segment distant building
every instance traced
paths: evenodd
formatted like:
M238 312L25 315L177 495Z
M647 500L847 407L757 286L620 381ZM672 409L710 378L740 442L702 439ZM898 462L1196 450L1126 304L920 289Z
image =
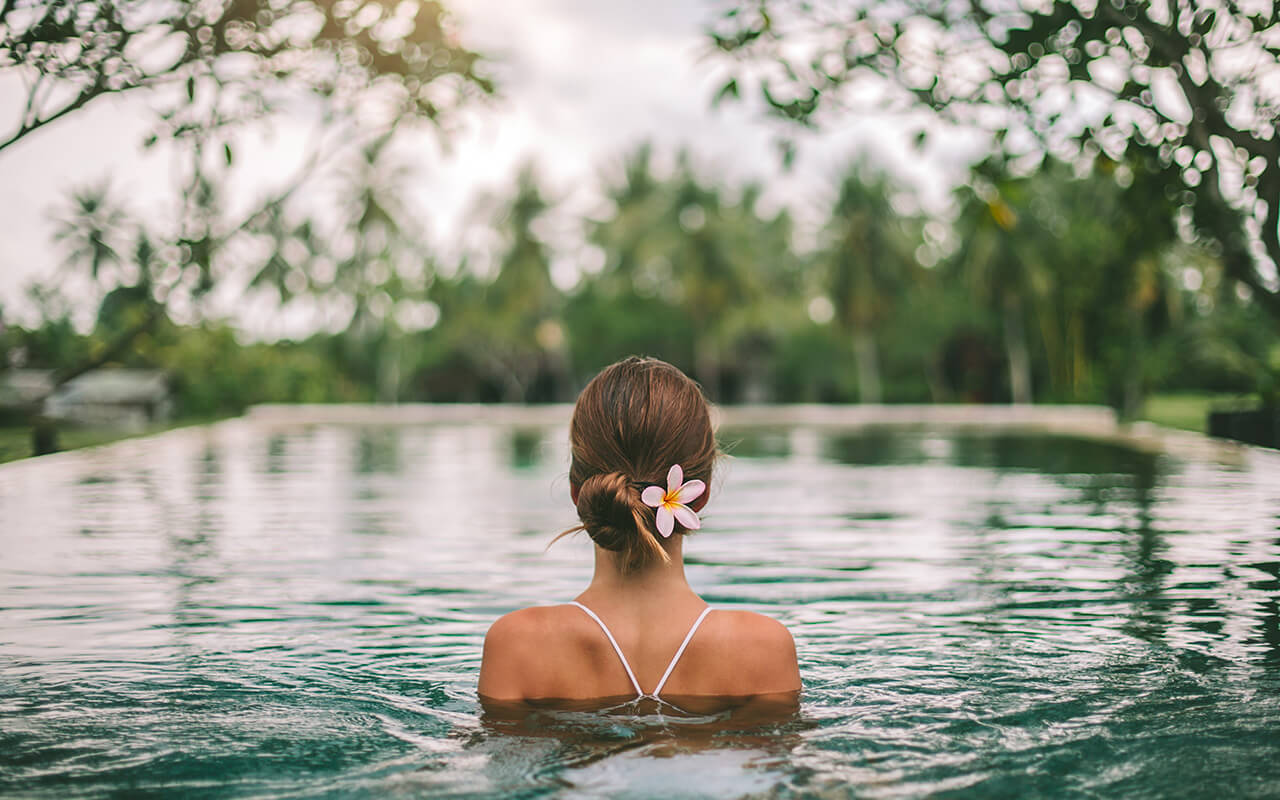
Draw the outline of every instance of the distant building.
M52 373L38 370L10 370L0 374L0 408L25 409L47 394L42 411L44 415L78 425L134 429L142 429L152 422L168 420L174 411L165 373L154 370L115 369L99 369L72 379L49 394L52 383Z
M52 371L44 370L9 369L0 371L0 412L6 412L10 414L26 414L30 406L49 394L52 389Z

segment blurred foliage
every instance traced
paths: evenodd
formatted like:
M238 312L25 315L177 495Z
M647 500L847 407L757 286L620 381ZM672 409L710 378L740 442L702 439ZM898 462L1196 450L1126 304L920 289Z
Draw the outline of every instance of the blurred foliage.
M904 0L895 3L753 0L730 3L709 33L711 47L728 73L715 101L756 97L790 128L784 136L784 154L795 154L790 130L837 121L868 104L877 110L927 107L948 122L989 131L995 148L1011 158L1089 161L1101 154L1147 173L1154 195L1162 193L1180 208L1180 222L1213 247L1228 278L1244 286L1275 319L1280 319L1280 285L1274 273L1280 261L1280 143L1275 134L1280 112L1280 12L1271 0L1186 0L1176 3L1139 0L1016 2L1001 0Z
M199 418L187 418L180 423L150 425L138 430L123 430L119 428L73 428L60 431L58 437L58 450L71 450L102 445L125 438L154 434L179 426L199 423L203 421ZM0 463L26 458L36 454L33 449L31 432L25 427L20 426L8 427L0 425Z
M598 272L587 274L572 302L577 319L597 321L590 341L575 345L586 375L632 352L660 353L698 379L712 399L722 399L737 394L757 399L770 378L759 370L787 330L803 313L793 300L802 291L800 261L792 246L792 223L786 211L765 218L756 212L762 187L751 183L735 191L701 180L689 158L682 154L673 175L663 178L654 174L649 147L641 147L625 159L621 176L606 181L610 215L588 221L588 240L604 260ZM643 320L626 320L633 310L650 309Z
M56 384L100 366L151 367L167 371L182 415L234 414L253 402L566 402L597 369L632 352L661 356L688 371L718 402L1092 402L1136 417L1153 391L1249 393L1280 402L1280 299L1269 271L1280 256L1280 151L1276 150L1277 16L1267 4L1019 3L830 3L766 0L729 8L711 37L732 71L717 100L757 94L776 115L799 126L822 124L862 100L845 87L876 75L880 108L932 109L942 121L986 129L996 146L934 218L888 176L856 162L832 178L830 203L807 228L768 204L764 184L730 185L709 177L685 154L664 170L648 146L635 149L599 181L600 208L575 218L527 167L477 207L457 259L445 264L427 244L409 195L418 176L396 133L416 120L444 126L455 108L492 91L479 56L460 46L440 5L422 0L395 3L298 0L139 4L32 1L0 4L0 65L27 78L26 109L4 149L106 93L149 90L157 124L145 144L172 148L178 168L171 215L143 216L105 180L77 188L56 213L56 241L67 259L53 287L32 289L38 325L0 327L0 366L50 369ZM231 200L243 172L235 148L290 103L309 108L317 129L290 178L247 204ZM315 333L301 341L251 342L211 311L220 290L244 303L313 320ZM71 308L89 295L98 308L88 325Z
M856 163L833 181L830 207L807 247L801 249L787 213L761 214L760 185L730 187L707 180L685 156L667 173L656 169L649 148L639 148L602 181L603 207L577 223L585 231L568 277L557 276L555 231L569 221L529 167L479 208L476 226L484 236L452 269L441 269L411 234L414 224L396 193L401 169L378 167L386 153L365 151L366 191L348 191L349 223L316 240L319 256L342 266L299 290L342 311L336 323L302 341L252 342L217 320L178 324L163 312L123 350L111 352L112 342L156 312L154 298L134 284L104 294L90 332L82 335L71 322L71 304L58 289L34 288L30 302L44 314L40 326L3 328L0 355L9 366L54 369L82 360L166 370L182 415L235 414L252 403L358 401L568 402L597 369L631 352L658 355L691 372L719 402L1004 402L1009 400L1106 403L1133 419L1153 392L1252 393L1274 398L1280 367L1280 339L1267 312L1228 277L1219 252L1177 235L1177 208L1138 165L1100 157L1085 169L1053 160L1027 174L994 157L976 166L948 221L920 217L910 192ZM111 242L114 232L95 211L68 240Z
M1140 417L1143 420L1167 427L1206 433L1209 413L1215 410L1242 410L1250 408L1252 404L1249 398L1227 393L1171 392L1152 395L1147 400Z
M58 215L56 236L67 255L61 280L105 297L96 335L115 336L92 347L84 362L59 362L53 386L120 358L175 309L200 319L220 287L275 292L283 305L294 300L355 308L357 322L386 311L387 287L405 279L425 282L417 221L406 218L393 178L405 174L391 150L397 132L419 120L439 130L459 107L495 91L479 55L462 46L443 6L432 0L399 0L395 3L312 0L163 1L24 0L0 3L0 70L23 80L16 128L0 135L0 156L43 128L101 98L127 92L143 95L155 116L143 147L163 147L175 163L172 203L151 203L166 213L140 215L103 180L76 189ZM245 202L238 188L246 176L236 151L247 138L268 137L282 115L312 124L293 154L298 164L285 180ZM400 377L385 366L398 360L392 340L372 357L382 399L392 399ZM380 337L368 333L359 344L367 350Z
M391 116L408 115L435 119L470 94L492 92L492 84L479 72L480 56L460 46L445 9L433 0L402 0L392 3L315 0L235 0L231 2L104 0L20 0L0 3L0 69L19 69L31 78L18 128L0 142L0 151L58 119L103 96L141 89L171 88L172 105L163 112L156 136L199 137L229 133L227 129L270 114L289 99L278 90L287 84L321 100L332 114L368 113L375 106ZM235 157L225 137L214 147L228 163Z
M908 287L920 281L920 268L914 252L920 239L919 222L894 208L894 188L885 174L869 173L865 166L857 165L840 182L835 203L823 232L826 239L818 261L823 273L822 281L830 295L836 321L853 346L860 401L878 404L883 398L877 341L877 335L884 324L898 313L897 304Z
M438 292L442 314L451 322L442 328L450 349L459 354L471 372L496 390L500 399L511 402L526 401L539 396L564 394L566 389L565 332L559 318L564 299L553 283L550 271L551 250L538 231L549 207L531 166L518 173L513 193L509 199L492 199L497 206L489 228L494 252L488 253L497 275L483 275L464 268L456 282L440 281Z
M1155 355L1147 352L1183 310L1175 279L1160 263L1160 255L1175 244L1174 210L1161 192L1152 190L1147 172L1101 158L1082 176L1062 162L1049 162L1032 175L1015 175L1002 163L990 159L976 167L973 181L958 192L960 251L941 269L970 290L1000 324L1012 398L1018 402L1031 402L1036 384L1045 385L1039 396L1054 400L1096 396L1133 417L1139 408Z

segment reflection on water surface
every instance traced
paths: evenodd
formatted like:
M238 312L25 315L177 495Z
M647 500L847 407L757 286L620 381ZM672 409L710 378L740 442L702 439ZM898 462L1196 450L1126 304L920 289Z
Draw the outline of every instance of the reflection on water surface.
M764 611L786 622L796 636L806 686L798 713L764 714L752 709L482 708L473 694L483 633L493 618L515 607L571 599L590 577L590 549L583 536L545 547L569 523L566 430L491 426L274 428L234 423L0 467L0 794L41 797L136 795L218 797L377 796L1098 796L1273 795L1280 784L1280 490L1280 458L1246 450L1237 464L1186 461L1103 442L1062 437L881 429L839 434L808 429L724 432L731 454L714 485L705 528L687 546L690 580L714 606Z

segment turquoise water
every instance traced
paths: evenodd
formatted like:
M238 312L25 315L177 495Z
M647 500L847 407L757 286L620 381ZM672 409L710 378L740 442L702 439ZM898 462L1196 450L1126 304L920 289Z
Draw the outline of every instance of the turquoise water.
M781 719L725 714L686 718L551 709L513 720L484 715L474 695L483 632L495 616L522 605L569 600L590 577L590 548L581 537L543 551L552 535L570 524L565 431L494 426L277 428L237 422L0 467L0 795L16 797L1055 797L1280 797L1280 453L1245 449L1229 463L1186 460L1072 438L877 431L835 435L804 429L726 434L735 454L716 481L704 531L688 544L690 582L715 606L760 610L782 619L796 636L805 688L799 713Z

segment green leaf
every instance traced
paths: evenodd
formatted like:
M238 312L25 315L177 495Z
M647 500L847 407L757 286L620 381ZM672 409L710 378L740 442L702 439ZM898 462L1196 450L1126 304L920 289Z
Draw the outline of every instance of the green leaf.
M714 108L727 98L731 97L736 100L740 98L740 94L736 76L722 86L716 94L712 104Z
M231 166L233 162L233 153L229 143L224 143L223 150L225 161L228 166Z
M795 159L797 155L797 148L795 142L789 139L777 141L777 143L780 153L782 165L785 170L790 170L794 165Z

